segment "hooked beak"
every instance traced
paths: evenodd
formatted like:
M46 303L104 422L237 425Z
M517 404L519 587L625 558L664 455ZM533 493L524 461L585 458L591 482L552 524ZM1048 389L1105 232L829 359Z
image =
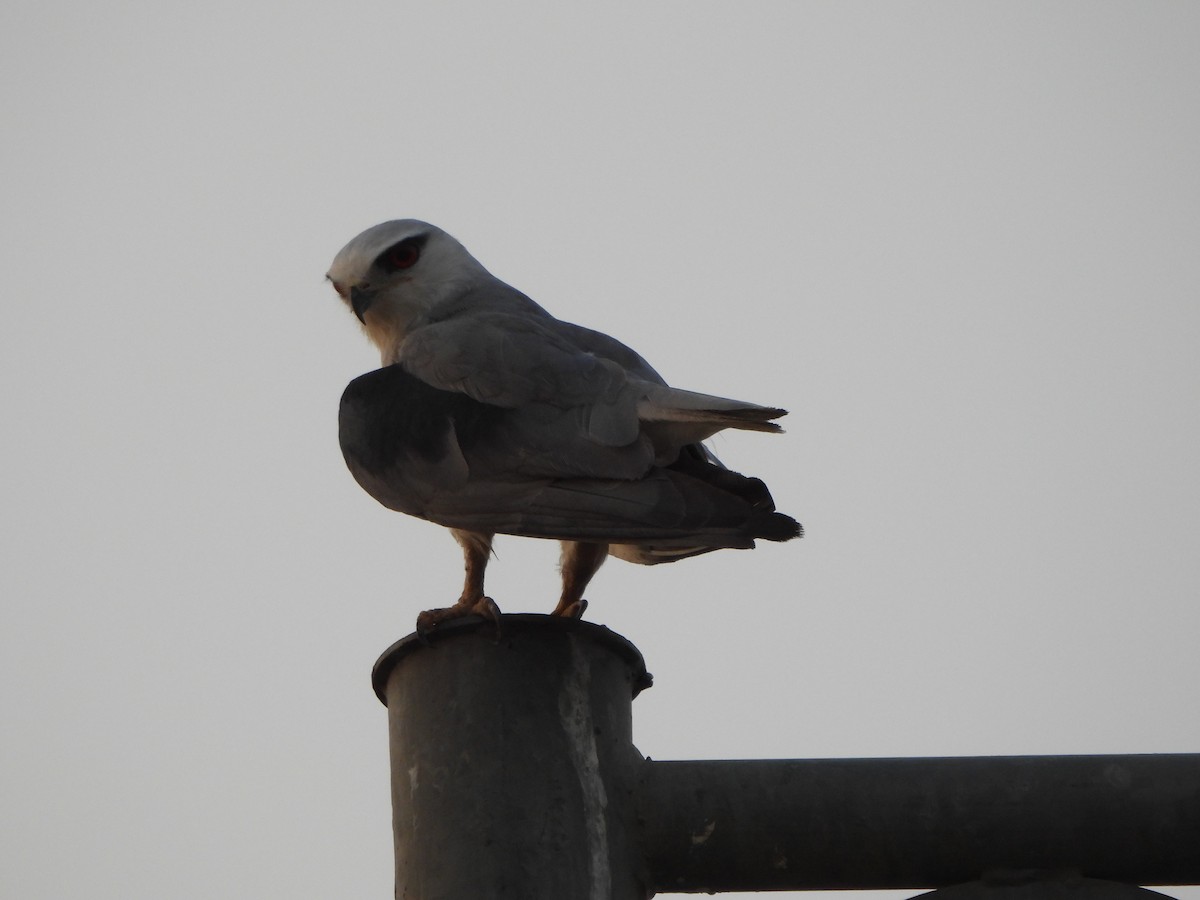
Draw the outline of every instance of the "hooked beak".
M353 311L358 319L365 324L364 315L374 299L374 295L363 290L357 287L350 288L350 304Z

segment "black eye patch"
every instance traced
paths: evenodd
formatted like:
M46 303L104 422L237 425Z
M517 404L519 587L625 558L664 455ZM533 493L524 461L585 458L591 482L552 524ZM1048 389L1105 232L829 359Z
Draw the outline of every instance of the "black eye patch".
M426 240L424 235L407 238L389 247L376 258L375 265L389 274L402 270L411 268L419 259Z

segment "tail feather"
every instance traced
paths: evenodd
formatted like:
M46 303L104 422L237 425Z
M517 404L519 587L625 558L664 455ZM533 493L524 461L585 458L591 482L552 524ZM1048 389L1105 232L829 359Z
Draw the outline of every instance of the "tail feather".
M769 420L786 415L785 410L766 408L727 410L703 409L660 409L646 410L639 407L639 416L643 422L663 422L694 423L708 427L711 433L728 428L773 433L783 433L782 427Z
M785 410L653 384L637 407L639 418L645 422L666 422L695 423L709 427L713 433L724 428L732 428L777 433L783 430L771 420L787 415Z

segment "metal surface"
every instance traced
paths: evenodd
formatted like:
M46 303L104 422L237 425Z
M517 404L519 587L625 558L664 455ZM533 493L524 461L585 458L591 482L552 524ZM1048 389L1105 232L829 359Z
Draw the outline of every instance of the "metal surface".
M1194 755L667 762L649 762L639 794L651 886L658 891L701 891L920 888L969 882L994 869L1073 869L1091 878L1141 884L1200 884L1200 756Z
M1019 873L1007 873L1002 876L949 887L919 895L923 900L1173 900L1164 894L1128 884L1085 878L1072 874L1044 877Z
M413 633L395 642L380 656L372 670L372 686L377 697L387 707L386 687L393 669L407 656L422 649L435 647L447 639L462 634L484 634L496 640L519 633L527 634L532 631L549 635L571 632L586 632L590 639L606 647L614 654L627 662L632 673L632 698L653 685L653 676L647 672L641 652L626 638L601 625L539 614L503 614L501 627L497 629L480 617L472 616L442 624L424 639Z
M631 699L647 678L640 654L626 640L596 625L539 616L504 616L499 640L491 624L459 623L437 629L429 647L409 638L393 646L376 665L375 686L389 709L397 897L411 900L645 900L635 840L633 786L642 761L631 742Z
M392 646L376 664L372 683L389 712L397 897L407 900L641 900L659 893L832 889L942 889L940 896L1024 900L1065 897L1114 899L1144 895L1122 886L1200 884L1200 755L658 762L643 759L631 743L631 698L649 682L641 655L629 641L597 625L542 616L502 616L499 637L492 624L468 619L437 628L428 645L411 636ZM1075 876L1032 885L1027 873L1075 872ZM997 872L1024 873L1025 882L984 877Z

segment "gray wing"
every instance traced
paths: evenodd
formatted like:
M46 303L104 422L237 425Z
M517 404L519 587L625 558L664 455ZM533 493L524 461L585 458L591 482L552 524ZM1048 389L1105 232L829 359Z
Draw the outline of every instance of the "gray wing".
M580 347L566 338L553 318L490 311L452 317L415 330L401 345L398 362L411 374L433 387L467 395L477 401L512 410L538 406L575 412L569 425L601 445L623 446L636 440L640 430L637 410L639 380L617 363Z
M434 388L396 364L354 379L344 393L340 413L340 441L346 461L356 480L383 505L454 528L550 538L638 545L646 550L639 562L661 561L721 547L750 547L756 537L783 541L800 533L798 524L776 511L763 483L719 468L693 453L685 453L669 467L655 466L646 447L607 448L602 465L615 474L599 477L577 473L580 469L602 467L595 459L582 464L568 456L552 462L562 438L552 429L539 438L522 410L483 403L461 393Z
M530 424L544 434L549 428L564 447L576 452L581 442L609 448L622 448L638 442L651 448L655 462L668 465L686 445L696 443L727 427L768 431L781 430L769 420L785 414L782 410L672 388L634 351L607 335L554 319L539 308L535 312L465 308L412 332L400 347L398 362L409 372L432 387L464 394L486 404L530 412ZM585 455L598 466L583 473L604 477L623 477L605 467L603 454L594 452Z

